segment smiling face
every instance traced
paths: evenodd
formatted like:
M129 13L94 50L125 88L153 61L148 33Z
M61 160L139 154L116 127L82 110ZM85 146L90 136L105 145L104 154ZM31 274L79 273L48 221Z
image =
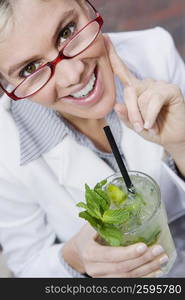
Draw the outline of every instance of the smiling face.
M58 51L67 43L72 36L90 21L85 1L65 0L34 0L30 1L18 0L13 8L12 26L9 26L6 37L0 44L0 71L3 75L13 86L17 86L22 80L31 74L39 67L49 61L53 61L58 55ZM74 119L75 117L85 119L97 119L104 118L113 108L115 101L115 94L114 79L101 32L89 48L79 55L71 59L65 59L61 61L56 65L55 74L43 89L29 99L33 101L41 104L59 112L70 120L70 116Z

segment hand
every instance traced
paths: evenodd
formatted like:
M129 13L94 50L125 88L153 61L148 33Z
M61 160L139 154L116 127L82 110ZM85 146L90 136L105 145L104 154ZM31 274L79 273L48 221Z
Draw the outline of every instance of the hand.
M168 259L162 247L158 245L153 246L149 248L144 243L139 243L125 247L116 247L104 246L97 243L96 239L97 235L95 230L88 224L83 226L79 233L72 238L63 248L63 255L65 260L75 269L82 273L86 273L92 277L97 278L114 278L151 277L155 277L161 275L160 266L162 264Z
M185 102L180 90L177 86L161 81L156 81L151 79L139 80L131 73L117 54L108 36L105 34L105 42L112 67L113 72L119 77L124 86L124 94L125 104L116 104L115 109L122 120L129 128L133 129L147 140L160 144L169 152L174 156L175 155L174 151L178 151L178 157L180 154L184 156L185 150Z

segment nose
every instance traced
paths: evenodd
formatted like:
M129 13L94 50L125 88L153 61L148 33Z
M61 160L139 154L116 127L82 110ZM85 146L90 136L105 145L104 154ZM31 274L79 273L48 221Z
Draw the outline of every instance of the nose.
M55 71L55 80L57 88L67 88L74 85L79 83L81 80L82 75L84 71L85 67L84 63L80 60L71 59L67 60L65 59L63 60L57 64Z

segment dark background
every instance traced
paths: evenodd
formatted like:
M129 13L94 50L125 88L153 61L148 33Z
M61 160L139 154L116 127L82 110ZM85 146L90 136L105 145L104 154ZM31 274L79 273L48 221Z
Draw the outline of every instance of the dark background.
M105 22L103 32L115 32L124 31L145 29L157 26L162 26L170 32L174 39L177 47L180 53L185 61L185 0L91 0L92 2L99 11L104 18Z

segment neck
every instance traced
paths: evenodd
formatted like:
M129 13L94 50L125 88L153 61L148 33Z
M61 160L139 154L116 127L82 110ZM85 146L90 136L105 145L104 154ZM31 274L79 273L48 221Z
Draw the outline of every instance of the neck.
M66 115L62 114L77 130L86 136L94 143L96 147L102 151L109 152L111 152L111 149L108 142L103 130L103 129L107 124L105 118L99 119L84 119L76 117L71 116L69 117Z
M62 116L68 120L78 131L86 135L88 135L92 132L96 132L96 130L103 129L103 127L107 125L105 118L99 119L87 119L74 116L76 117L70 116L66 114L62 114Z

